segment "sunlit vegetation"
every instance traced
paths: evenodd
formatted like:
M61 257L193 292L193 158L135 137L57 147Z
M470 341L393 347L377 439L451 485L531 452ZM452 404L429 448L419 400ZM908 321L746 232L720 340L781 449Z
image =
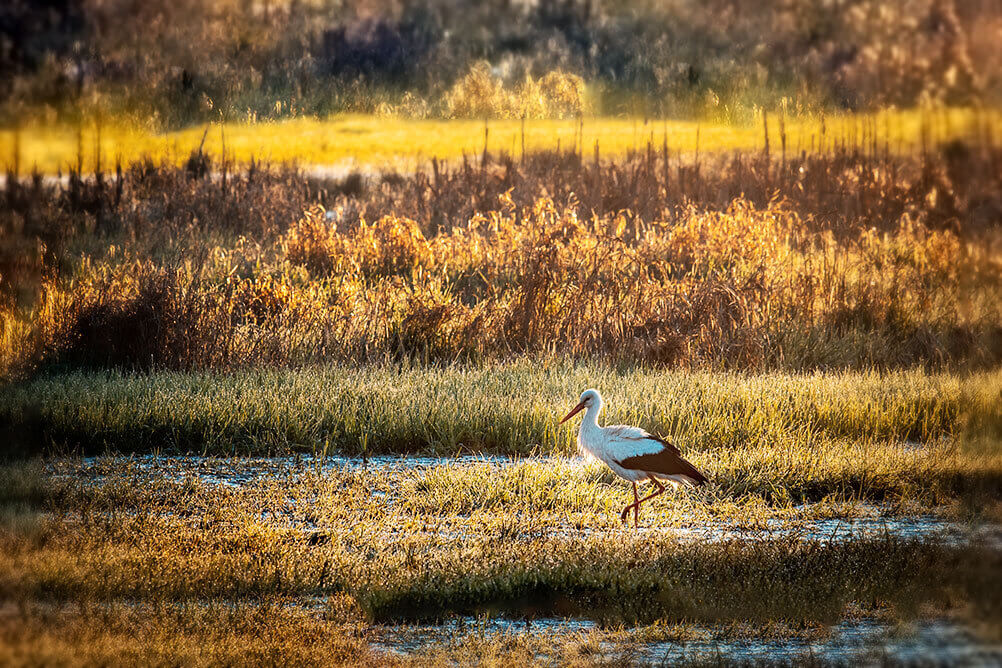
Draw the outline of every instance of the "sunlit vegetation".
M584 142L548 152L480 153L461 162L434 161L416 172L318 177L289 166L239 166L196 149L178 166L145 161L59 183L11 174L5 192L0 413L12 455L71 455L4 467L0 589L18 610L4 622L3 650L64 661L228 662L243 642L242 657L383 661L368 641L371 624L486 614L575 616L598 620L603 628L577 637L456 639L403 661L470 661L493 655L502 666L554 655L570 661L599 661L601 642L630 650L619 626L751 628L750 633L802 633L857 615L901 622L935 609L997 636L997 549L872 535L833 540L795 534L812 523L932 514L962 522L997 522L1002 484L1000 386L999 152L982 115L967 139L897 151L868 120L865 133L799 153L786 140L735 154L682 153L648 138L641 151L618 157L589 155ZM572 429L556 422L586 386L601 387L610 401L605 421L637 424L672 440L709 476L709 486L644 509L645 530L633 535L617 522L630 491L602 468L575 460ZM154 478L126 460L99 463L96 482L71 456L100 453L308 454L307 463L234 488L164 471ZM389 472L324 467L330 456L391 454L532 456L502 468L484 460ZM693 543L679 536L701 526L757 531L778 524L794 533ZM86 648L70 657L70 640Z
M775 157L874 143L881 152L910 155L936 143L981 136L987 130L1002 137L1002 121L995 110L956 109L887 111L850 114L834 111L826 115L789 115L781 111L767 114L764 123L760 113L741 123L704 120L592 117L522 121L519 117L485 120L483 115L449 120L415 119L386 110L382 115L341 115L324 119L304 118L251 123L204 124L160 134L137 125L91 117L77 125L28 123L18 128L0 129L0 166L18 166L22 174L34 169L50 175L82 167L85 173L108 168L118 160L126 166L147 159L181 165L200 147L205 153L243 166L255 161L368 169L424 169L432 157L451 161L479 156L485 151L515 155L543 150L573 150L587 156L615 157L646 150L648 143L693 160L694 156L733 151L766 151L766 138ZM456 105L517 107L522 102L491 90L480 99L466 99Z
M102 372L59 374L7 386L0 410L7 423L44 437L35 446L56 443L143 450L150 441L168 449L251 452L290 449L312 451L328 442L332 452L363 453L421 452L448 455L462 452L527 453L535 447L544 453L574 451L569 428L555 425L567 406L586 386L609 388L608 420L646 426L699 451L795 443L808 449L816 441L847 439L868 443L931 442L1000 430L998 372L965 377L917 372L848 374L756 375L616 370L606 366L541 361L467 368L427 369L402 366L242 372L225 375L206 373L161 373L138 375Z

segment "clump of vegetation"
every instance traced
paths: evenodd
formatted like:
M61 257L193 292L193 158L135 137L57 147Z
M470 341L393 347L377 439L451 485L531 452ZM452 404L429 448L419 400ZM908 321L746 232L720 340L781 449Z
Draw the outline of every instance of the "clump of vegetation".
M165 605L161 603L111 603L53 606L48 602L29 603L0 627L0 660L10 667L38 663L66 666L125 664L163 665L180 664L191 666L280 664L290 666L347 666L365 663L393 666L417 664L372 649L357 625L337 616L335 604L323 614L290 606L288 601L280 598L244 606L227 601Z
M443 100L448 118L577 118L586 112L585 88L584 81L578 76L557 70L550 72L536 81L530 75L513 91L507 90L502 82L494 77L487 62L482 62L474 65L468 73L450 89Z

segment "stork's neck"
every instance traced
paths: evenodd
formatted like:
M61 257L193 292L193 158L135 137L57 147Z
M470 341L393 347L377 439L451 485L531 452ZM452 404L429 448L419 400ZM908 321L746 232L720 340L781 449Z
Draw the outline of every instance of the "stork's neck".
M598 430L598 418L603 406L602 401L597 401L588 406L583 416L580 429L584 431Z

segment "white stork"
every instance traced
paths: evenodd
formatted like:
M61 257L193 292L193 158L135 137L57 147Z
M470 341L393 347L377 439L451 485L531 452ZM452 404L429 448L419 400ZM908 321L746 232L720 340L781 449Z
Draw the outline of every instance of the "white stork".
M561 424L579 412L585 410L578 432L578 444L580 448L606 464L619 476L632 483L634 502L626 506L621 515L621 521L626 522L630 509L634 509L634 526L638 524L639 508L641 504L663 493L666 488L659 480L665 480L675 485L699 486L706 482L707 478L682 456L676 447L638 427L623 425L600 427L597 421L603 406L603 399L596 389L587 389L582 393L579 403L561 420ZM650 479L657 489L642 499L638 497L637 482Z

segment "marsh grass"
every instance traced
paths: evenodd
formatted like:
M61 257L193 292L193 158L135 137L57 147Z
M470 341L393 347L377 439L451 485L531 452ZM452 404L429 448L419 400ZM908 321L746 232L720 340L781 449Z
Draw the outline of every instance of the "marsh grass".
M875 12L785 2L721 11L717 4L677 3L663 11L568 3L523 10L507 4L448 14L435 2L414 14L376 5L374 19L354 19L297 3L259 3L234 17L229 6L157 8L131 16L115 2L87 8L136 22L76 52L78 97L64 109L19 106L65 76L59 56L0 84L16 93L0 112L15 123L0 133L7 168L0 217L0 663L82 664L629 664L643 638L689 638L698 622L732 636L814 634L847 617L874 616L891 623L946 613L1002 638L999 545L964 527L933 541L838 529L914 516L991 523L1002 517L1002 309L1001 116L978 102L997 81L997 13L988 3L910 1ZM573 459L573 426L556 422L588 385L601 388L610 402L605 421L637 424L671 439L711 480L701 490L673 493L645 507L638 532L618 524L630 490L603 467ZM586 618L602 628L571 636L457 632L449 644L399 659L373 650L370 624L489 616ZM482 456L423 468L369 468L369 456L390 453ZM222 477L156 454L229 455ZM255 474L241 456L308 453ZM181 67L158 39L202 46ZM506 31L442 30L448 23L515 26ZM361 455L361 466L331 466L328 455ZM83 96L84 77L118 72ZM643 114L702 119L644 121Z
M569 453L574 448L571 427L556 423L585 387L599 387L609 399L605 422L637 424L675 440L681 448L705 451L792 442L808 448L815 441L850 439L862 443L910 441L928 443L998 427L999 375L993 371L966 376L915 371L793 375L655 371L553 360L437 368L403 365L243 371L230 374L163 372L139 375L112 371L49 374L5 387L0 412L15 433L36 436L36 445L53 444L143 452L152 446L169 450L267 452L269 448L313 452L328 444L330 451L351 454L408 452L444 454L489 452L506 454Z
M5 611L0 626L0 659L7 665L112 665L132 664L155 665L317 665L318 660L327 665L393 665L394 658L374 654L362 636L343 619L306 610L290 609L281 599L244 606L226 602L169 604L157 603L140 603L29 605L17 612Z
M813 635L849 616L875 616L892 623L936 611L962 618L991 638L998 634L998 551L989 544L911 540L877 532L837 538L798 534L796 527L829 517L851 522L871 516L877 499L882 513L947 512L976 480L993 481L960 517L979 517L978 506L1000 497L998 447L989 444L970 455L942 433L923 446L865 435L867 420L857 422L852 441L820 437L800 445L773 407L774 433L756 447L719 446L686 454L711 474L711 486L699 493L677 493L645 507L640 532L620 526L617 513L629 498L628 488L601 467L556 457L528 459L503 466L486 459L415 468L324 467L321 458L288 463L253 476L255 464L238 457L217 463L236 483L178 460L116 458L25 460L0 466L0 592L5 603L0 620L0 658L17 662L28 656L63 663L131 661L201 664L255 661L429 664L480 661L502 666L554 660L585 664L635 658L637 645L651 638L685 640L701 625L711 625L724 637ZM467 630L407 657L388 656L371 646L376 624L450 619L455 616L570 617L596 620L601 628L585 633L508 635ZM953 382L912 373L885 380L901 426L917 415L900 407L914 376L931 385L912 390L928 399ZM699 396L715 383L757 396L761 390L735 376L705 374L694 385ZM852 404L873 377L845 376L827 399ZM796 407L811 379L778 377L782 407ZM730 527L742 537L688 541L677 532L708 526ZM437 387L426 371L414 372L416 385ZM398 399L410 391L394 373ZM647 391L633 371L635 392ZM957 413L950 428L965 424ZM788 531L772 533L777 521Z
M35 281L35 296L6 305L2 360L8 373L23 374L52 363L137 369L288 366L325 361L373 362L404 359L425 362L490 361L555 353L649 366L795 370L856 367L984 367L999 359L998 274L990 231L961 233L906 215L885 230L839 231L775 202L762 209L739 199L722 211L688 208L649 222L618 213L582 220L576 209L543 197L520 207L506 191L492 208L437 234L425 233L416 221L391 214L369 222L338 209L312 208L285 228L266 217L205 227L201 207L178 211L179 226L170 230L151 221L122 221L134 240L93 250L73 246L102 238L53 228L53 253L28 269L13 267L10 296ZM223 209L254 211L254 204L228 200ZM240 190L259 191L248 182Z
M279 597L240 605L224 602L166 604L106 603L85 606L32 604L0 622L0 659L13 666L38 662L71 666L116 663L141 663L145 665L259 665L269 663L297 666L335 665L428 666L480 665L517 668L524 666L631 666L641 659L641 643L743 638L824 639L828 633L826 627L774 624L764 628L727 624L709 631L686 625L655 624L637 628L602 628L567 633L529 626L524 633L491 630L482 620L441 633L435 642L416 647L417 642L408 640L408 627L398 627L403 646L399 651L380 651L369 643L386 643L378 628L354 622L351 613L340 614L335 600L329 607L299 606L297 600ZM722 661L703 657L673 662L685 666L722 665ZM810 660L805 650L804 665Z

